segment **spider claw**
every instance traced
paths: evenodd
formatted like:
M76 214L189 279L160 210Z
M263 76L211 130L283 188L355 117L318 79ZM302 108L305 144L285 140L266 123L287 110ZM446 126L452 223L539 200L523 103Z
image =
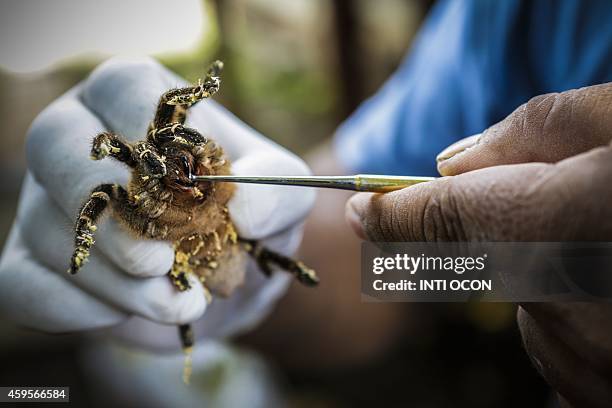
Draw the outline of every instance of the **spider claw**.
M224 63L219 60L215 60L209 67L207 71L207 75L211 77L219 77L224 67Z
M88 262L89 258L89 250L81 247L76 250L71 260L70 266L67 272L72 275L77 274L84 264Z
M297 274L296 272L296 277L298 281L308 286L315 286L319 284L319 279L314 270L308 267L303 263L298 261L296 264Z
M109 155L111 151L111 147L104 142L99 142L101 143L95 143L92 148L90 157L94 160L100 160L104 158Z

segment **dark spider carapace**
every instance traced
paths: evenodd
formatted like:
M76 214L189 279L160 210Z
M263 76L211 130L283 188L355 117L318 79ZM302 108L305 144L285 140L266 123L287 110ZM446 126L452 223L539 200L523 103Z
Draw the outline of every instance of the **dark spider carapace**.
M108 207L124 227L138 237L172 241L175 249L174 265L168 274L175 287L182 292L191 287L187 276L192 274L201 281L209 298L209 290L216 295L227 296L244 281L246 253L252 255L264 274L269 275L275 266L294 274L300 282L314 286L318 281L315 273L300 262L271 251L252 240L241 239L236 233L227 206L234 190L232 183L193 183L189 175L230 174L230 164L221 147L213 141L203 136L195 129L184 126L187 110L192 105L215 94L219 88L222 63L218 61L211 65L204 80L200 80L197 85L168 91L162 95L145 140L130 144L120 136L110 132L101 133L94 138L91 153L92 159L97 160L109 156L131 167L132 176L127 188L117 184L103 184L95 188L81 209L76 224L75 250L72 257L69 272L75 275L87 260L99 218ZM182 344L187 353L193 345L193 335L189 325L181 325L179 331Z

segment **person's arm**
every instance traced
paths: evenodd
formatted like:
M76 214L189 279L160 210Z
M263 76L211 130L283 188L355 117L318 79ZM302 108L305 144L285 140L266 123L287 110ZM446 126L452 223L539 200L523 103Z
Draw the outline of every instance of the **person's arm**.
M612 3L606 0L582 1L461 1L443 0L437 2L421 28L401 66L375 95L363 103L351 117L339 127L335 140L335 154L346 169L354 173L436 175L434 156L444 147L464 137L478 133L507 116L517 107L537 95L612 81L612 26L607 21L612 9Z
M438 169L446 177L385 195L357 194L347 204L346 217L358 235L373 241L447 241L478 240L501 241L612 241L612 188L610 182L612 178L612 83L555 94L544 95L532 99L503 121L487 129L482 135L451 146L439 155ZM564 398L569 406L584 407L607 407L612 398L612 306L606 303L530 303L519 306L518 320L526 349L541 374Z

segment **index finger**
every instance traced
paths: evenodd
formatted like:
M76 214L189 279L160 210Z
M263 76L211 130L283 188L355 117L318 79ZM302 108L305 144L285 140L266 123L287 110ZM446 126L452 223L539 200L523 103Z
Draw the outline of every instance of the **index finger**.
M610 117L612 102L612 83L563 92L537 96L522 105L502 121L490 127L480 135L464 139L450 146L438 155L437 159L439 172L443 175L454 175L482 168L498 165L537 162L553 163L609 143L612 138L609 131L611 123Z

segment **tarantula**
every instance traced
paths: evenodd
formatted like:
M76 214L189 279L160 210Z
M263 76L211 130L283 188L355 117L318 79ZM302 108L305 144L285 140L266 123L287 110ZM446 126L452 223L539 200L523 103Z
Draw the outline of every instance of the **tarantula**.
M222 296L229 296L243 281L247 253L253 257L263 273L269 276L274 265L294 274L299 281L307 285L317 285L317 274L302 263L269 250L255 241L239 238L226 205L234 192L234 184L197 182L191 180L191 175L225 175L230 173L230 161L225 157L222 147L202 135L195 129L184 126L188 108L216 93L219 88L222 62L216 61L209 68L204 80L198 80L197 85L168 91L161 96L145 140L131 144L115 133L105 132L97 135L93 140L91 158L95 160L111 157L127 165L133 171L127 189L117 184L103 184L93 189L88 199L81 208L75 227L75 248L68 272L75 275L87 260L94 241L94 234L99 217L109 208L126 229L138 237L171 241L174 245L175 259L168 276L179 291L191 289L187 274L193 274L202 282L207 300L211 297L210 292ZM193 345L193 335L190 325L180 325L179 333L183 349L188 357ZM185 380L190 376L186 371Z

